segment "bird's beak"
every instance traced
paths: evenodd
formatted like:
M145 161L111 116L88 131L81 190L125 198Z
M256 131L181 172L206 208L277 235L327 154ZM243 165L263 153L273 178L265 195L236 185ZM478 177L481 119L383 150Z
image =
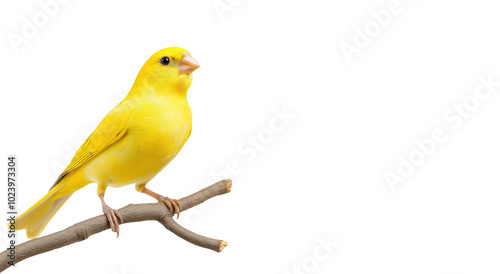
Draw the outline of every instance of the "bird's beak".
M183 52L182 55L182 57L179 64L179 74L190 74L195 70L200 67L199 65L193 57L189 54L185 52Z

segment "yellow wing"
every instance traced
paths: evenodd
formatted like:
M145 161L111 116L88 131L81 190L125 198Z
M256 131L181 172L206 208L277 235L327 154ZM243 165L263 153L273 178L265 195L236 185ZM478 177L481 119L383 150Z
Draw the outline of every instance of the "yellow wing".
M130 107L127 101L123 101L112 110L111 110L94 131L81 146L75 154L74 158L52 186L51 189L57 185L67 174L86 163L102 151L122 138L127 131L126 123L130 115Z

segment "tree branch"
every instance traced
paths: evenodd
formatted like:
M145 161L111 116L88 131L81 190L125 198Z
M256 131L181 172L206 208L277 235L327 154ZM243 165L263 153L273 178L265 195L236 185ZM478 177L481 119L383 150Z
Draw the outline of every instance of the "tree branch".
M101 232L110 228L109 223L105 215L100 215L73 225L61 231L45 236L30 240L15 247L15 264L27 258L84 240L94 234ZM159 222L167 229L171 231L176 235L193 244L219 252L220 252L227 246L226 242L199 235L186 229L174 221L173 215L167 208L164 203L153 203L151 204L130 204L118 210L122 217L125 223L137 222L149 220L155 220ZM223 180L179 200L181 207L181 212L200 204L213 197L231 192L232 180ZM12 265L8 263L11 259L9 257L9 250L0 253L0 273Z

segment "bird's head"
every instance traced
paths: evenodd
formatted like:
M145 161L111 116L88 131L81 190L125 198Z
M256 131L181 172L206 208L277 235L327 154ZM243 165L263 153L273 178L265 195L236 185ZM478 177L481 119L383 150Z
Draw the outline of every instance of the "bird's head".
M170 47L159 51L152 55L144 65L138 75L134 85L135 88L140 88L160 90L165 90L171 92L175 92L186 93L192 82L192 72L200 66L186 49L174 47Z

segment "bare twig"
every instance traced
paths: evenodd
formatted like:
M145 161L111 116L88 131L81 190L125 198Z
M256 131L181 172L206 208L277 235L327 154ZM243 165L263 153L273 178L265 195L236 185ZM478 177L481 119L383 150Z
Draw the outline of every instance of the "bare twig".
M30 240L15 247L15 264L27 258L84 240L94 234L101 232L110 228L109 223L105 215L100 215L73 225L61 231L42 237ZM190 231L176 223L173 219L173 215L163 203L153 203L151 204L130 204L118 210L123 218L125 223L137 222L149 220L155 220L159 222L167 229L171 231L178 236L193 244L219 252L220 252L227 246L226 242L202 236ZM179 200L182 212L197 205L215 196L227 193L229 192L232 184L232 180L222 180L193 194ZM9 250L0 253L0 273L11 266L8 262L12 259L8 258Z

